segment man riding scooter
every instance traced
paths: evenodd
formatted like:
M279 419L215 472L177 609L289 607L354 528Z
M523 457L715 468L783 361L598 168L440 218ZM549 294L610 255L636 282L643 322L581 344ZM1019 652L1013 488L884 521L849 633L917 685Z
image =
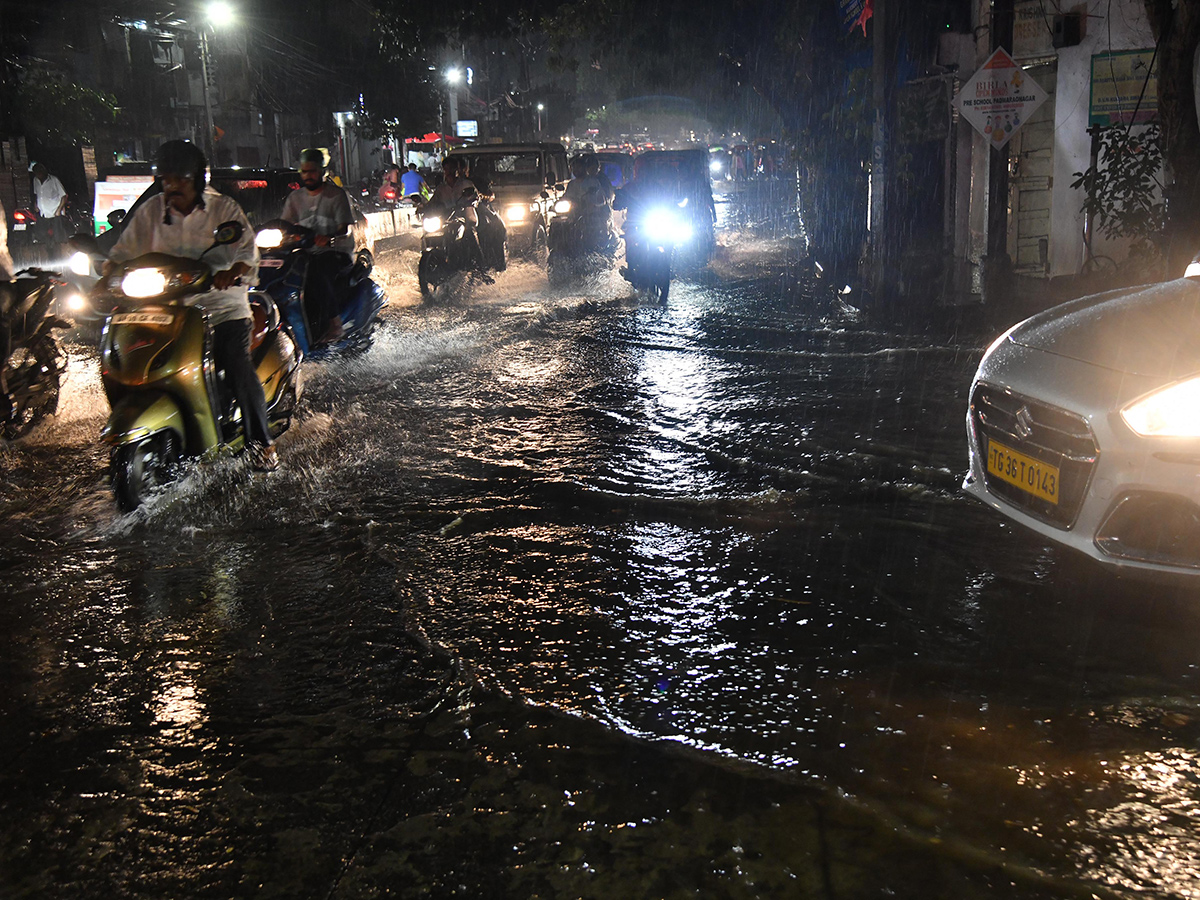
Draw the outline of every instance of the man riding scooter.
M311 333L322 335L316 345L340 340L344 333L340 312L338 284L352 266L353 239L350 233L353 216L348 196L343 188L326 179L327 155L323 149L311 148L302 150L299 169L303 187L292 192L285 202L281 216L284 221L311 229L316 235L316 246L308 268L305 292L314 327Z
M243 279L254 280L259 258L250 224L237 202L206 185L206 159L197 146L182 140L171 140L160 146L157 159L157 176L163 191L142 204L125 222L122 234L112 249L104 273L107 278L120 263L154 252L200 260L207 252L215 270L210 291L195 295L188 303L204 307L212 327L213 350L218 366L224 370L244 415L246 445L257 470L269 471L279 467L276 452L269 430L264 392L251 357L251 333L252 313ZM220 223L239 222L244 229L239 240L214 249L213 236Z

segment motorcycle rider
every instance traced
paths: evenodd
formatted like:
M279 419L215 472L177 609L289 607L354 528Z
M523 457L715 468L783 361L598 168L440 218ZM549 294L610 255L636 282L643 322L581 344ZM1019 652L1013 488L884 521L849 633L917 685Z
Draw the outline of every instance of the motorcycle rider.
M462 159L450 155L443 160L442 166L444 178L442 183L435 189L428 204L442 206L449 214L459 207L464 195L472 196L477 195L476 186L466 176L466 165ZM462 211L464 223L467 225L463 239L466 245L471 266L478 277L487 283L494 283L494 279L486 272L484 260L477 233L479 219L474 205L466 204Z
M154 251L213 262L212 291L190 296L183 302L203 307L212 327L214 357L218 368L223 369L242 410L246 442L255 470L270 471L278 467L277 453L269 431L264 392L253 365L250 351L252 318L245 281L254 281L259 261L254 232L239 204L206 184L206 160L201 150L189 141L171 140L160 146L157 157L157 178L163 191L140 205L125 221L121 235L110 252L104 273L107 277L120 263ZM210 249L216 229L225 221L239 221L245 230L238 242Z
M327 152L319 147L302 150L298 169L302 180L302 188L292 191L285 203L280 217L287 222L309 228L316 233L316 249L310 260L305 285L305 296L314 319L325 331L316 344L339 340L344 334L340 313L338 280L353 263L346 258L352 257L355 242L349 232L354 219L346 191L326 178Z
M573 177L568 183L563 198L571 202L570 214L571 220L580 222L583 230L583 240L590 249L601 249L608 244L611 230L611 203L613 196L611 183L599 173L599 162L593 154L581 154L572 160L570 166Z
M418 172L416 163L409 163L407 168L400 177L401 187L401 196L408 197L418 195L424 198L429 197L431 192L425 178Z
M60 218L68 203L68 195L61 181L55 176L51 174L43 163L33 161L29 167L32 176L33 200L38 214L37 231L40 237L48 242L54 243L61 242L65 237L58 231L62 226Z

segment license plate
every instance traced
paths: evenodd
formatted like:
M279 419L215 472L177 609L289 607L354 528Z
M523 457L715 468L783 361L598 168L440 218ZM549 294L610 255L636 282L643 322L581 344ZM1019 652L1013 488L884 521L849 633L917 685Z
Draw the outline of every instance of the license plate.
M264 258L259 261L259 267L274 268L282 267L284 263L283 259Z
M16 231L22 231L26 230L26 224L14 224L13 228L15 232Z
M1058 467L1023 454L993 440L988 440L987 469L988 473L1036 497L1056 505L1059 501L1060 473Z
M168 325L174 322L175 316L170 313L131 312L114 314L111 318L112 325Z

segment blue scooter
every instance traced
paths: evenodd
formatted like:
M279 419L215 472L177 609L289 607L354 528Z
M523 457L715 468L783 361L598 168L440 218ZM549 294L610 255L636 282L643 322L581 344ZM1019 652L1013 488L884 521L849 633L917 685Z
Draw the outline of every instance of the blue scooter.
M273 219L257 230L256 241L260 254L257 290L270 296L278 307L295 341L306 357L317 359L343 352L365 350L371 345L378 314L388 301L385 290L369 277L373 266L369 255L363 253L354 261L345 253L345 271L338 280L343 334L337 341L314 343L311 326L313 322L306 305L305 286L316 235L312 229Z

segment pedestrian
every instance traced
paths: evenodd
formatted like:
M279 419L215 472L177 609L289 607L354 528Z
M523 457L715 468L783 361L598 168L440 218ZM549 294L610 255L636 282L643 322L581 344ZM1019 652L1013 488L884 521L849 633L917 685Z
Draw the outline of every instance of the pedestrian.
M1 202L0 205L0 281L11 281L15 267L8 249L7 238L7 215Z
M33 200L38 219L35 233L40 241L51 243L63 242L66 236L60 233L63 227L61 218L68 204L68 195L60 180L49 172L46 166L39 162L31 162L29 169L33 176Z

